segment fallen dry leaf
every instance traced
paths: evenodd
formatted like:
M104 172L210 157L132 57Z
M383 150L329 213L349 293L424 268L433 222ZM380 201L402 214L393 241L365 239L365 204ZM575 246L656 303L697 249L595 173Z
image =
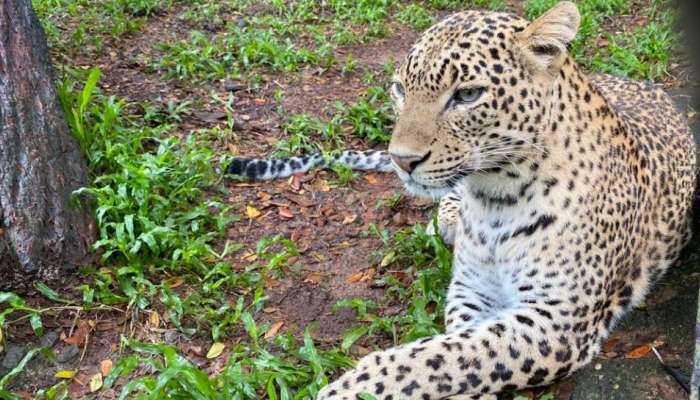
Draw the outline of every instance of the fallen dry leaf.
M351 275L347 278L346 279L346 283L353 284L351 283L356 283L361 281L364 275L364 272L362 271L356 273Z
M237 182L239 183L235 183L231 186L238 187L257 187L261 185L261 183L257 182Z
M206 356L207 359L211 359L216 358L221 355L221 354L225 348L225 344L220 342L214 342L211 347L207 353Z
M383 268L391 264L394 260L396 255L394 251L390 251L383 257L380 263L380 267Z
M353 214L345 216L342 222L343 225L348 225L354 223L357 219L358 218L357 214Z
M90 331L90 324L86 321L82 320L78 322L78 325L73 334L73 335L64 339L64 342L68 344L79 346L83 345L86 341Z
M175 277L167 280L167 283L168 287L172 289L180 287L184 282L184 279L180 277Z
M103 376L107 376L111 370L113 365L113 362L109 359L105 359L100 362L100 372L101 372Z
M289 185L292 190L296 192L300 191L301 185L302 174L293 174L289 179Z
M617 338L613 337L605 342L602 347L602 352L605 353L609 353L613 351L616 347L620 341L620 338Z
M252 206L247 206L246 209L246 216L247 214L248 218L253 219L258 217L262 215L262 214L259 210Z
M150 326L154 328L158 328L160 324L161 321L160 316L157 311L152 311L149 316L149 322Z
M377 184L378 182L377 176L375 174L369 173L371 174L366 174L364 177L367 182L371 184Z
M78 371L72 370L61 370L56 372L54 376L57 378L62 379L70 379L74 378L77 372Z
M275 336L279 331L284 324L284 322L282 321L278 321L271 326L269 330L265 333L264 337L265 339L269 339Z
M280 207L279 206L278 211L279 216L285 219L290 219L294 218L294 215L291 210L287 207Z
M256 197L262 202L267 202L271 200L273 196L268 193L263 191L259 191L256 193Z
M651 346L649 345L643 345L634 349L627 353L625 357L629 359L636 359L641 358L647 355L651 350Z
M101 373L97 373L93 375L92 375L89 382L89 388L92 393L96 392L102 388L103 382L102 375Z
M326 180L320 180L317 185L318 189L323 192L328 192L332 189L331 188L329 184Z
M369 268L363 275L361 279L360 278L360 282L364 282L372 279L374 276L376 272L377 271L373 268Z
M317 284L322 280L323 276L324 275L318 272L312 272L308 274L304 280L305 283L310 283Z
M295 194L286 194L285 197L289 200L293 202L302 207L311 207L317 204L314 201L307 198L303 196Z

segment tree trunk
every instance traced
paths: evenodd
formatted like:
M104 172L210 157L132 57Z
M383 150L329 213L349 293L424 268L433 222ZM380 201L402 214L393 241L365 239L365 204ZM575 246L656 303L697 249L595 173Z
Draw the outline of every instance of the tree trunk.
M94 221L88 208L72 199L72 192L88 183L85 159L67 125L56 93L48 49L42 27L31 6L31 0L1 0L0 5L0 290L21 290L35 278L50 280L89 261L90 247L95 237Z

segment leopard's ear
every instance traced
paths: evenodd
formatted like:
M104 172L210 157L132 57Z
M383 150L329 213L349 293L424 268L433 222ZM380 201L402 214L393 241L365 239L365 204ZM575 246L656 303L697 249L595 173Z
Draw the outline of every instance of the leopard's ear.
M574 3L567 1L561 1L530 24L522 31L516 35L516 40L521 50L525 64L535 72L543 72L556 73L560 68L566 57L568 44L574 39L580 23L581 18L578 9Z

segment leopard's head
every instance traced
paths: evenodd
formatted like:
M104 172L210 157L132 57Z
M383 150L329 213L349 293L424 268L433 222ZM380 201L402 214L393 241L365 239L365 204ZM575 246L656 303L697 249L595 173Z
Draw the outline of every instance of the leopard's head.
M567 45L574 39L580 20L579 12L573 3L561 2L533 22L505 13L470 11L456 14L435 25L423 34L396 71L391 88L397 119L389 150L397 171L409 192L438 198L471 176L501 171L505 168L516 168L519 163L542 151L541 140L551 119L551 100L564 65L572 62L567 53Z

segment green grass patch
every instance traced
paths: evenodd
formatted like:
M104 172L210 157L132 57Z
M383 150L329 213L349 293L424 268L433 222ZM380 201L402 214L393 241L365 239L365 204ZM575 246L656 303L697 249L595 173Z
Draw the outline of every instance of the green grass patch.
M396 344L405 343L424 337L442 333L444 329L444 311L447 288L451 279L452 261L452 254L439 237L426 234L424 226L416 225L411 228L397 232L393 236L388 232L372 227L368 233L378 237L384 242L384 248L380 253L381 257L380 268L387 268L392 265L400 265L404 278L400 279L389 272L377 281L377 285L385 287L386 293L384 303L407 304L406 311L396 315L387 316L381 314L381 307L372 301L358 298L343 300L336 304L335 308L353 308L359 320L370 322L352 328L345 333L341 347L346 350L355 342L366 335L386 335Z
M32 4L44 27L50 47L57 53L68 56L72 56L78 53L92 50L98 52L102 50L104 38L116 39L126 35L135 33L141 28L149 16L170 9L174 0L108 0L102 1L80 0L33 0Z
M592 68L599 71L616 75L641 79L658 80L666 75L674 49L681 38L675 27L677 20L676 15L671 11L659 11L654 7L649 14L650 22L644 26L638 27L621 35L605 35L608 43L606 47L598 50L590 63Z
M590 70L640 79L648 79L657 80L665 75L673 51L681 37L674 29L676 22L675 12L671 10L668 0L655 0L647 13L647 23L640 27L628 30L621 34L613 34L605 31L603 26L606 18L615 19L626 13L631 12L632 3L628 0L593 0L589 1L576 1L581 15L581 24L576 38L570 48L571 55L582 65ZM534 19L556 4L558 0L526 0L524 6L526 18ZM602 42L606 43L603 48L595 48L594 44Z

